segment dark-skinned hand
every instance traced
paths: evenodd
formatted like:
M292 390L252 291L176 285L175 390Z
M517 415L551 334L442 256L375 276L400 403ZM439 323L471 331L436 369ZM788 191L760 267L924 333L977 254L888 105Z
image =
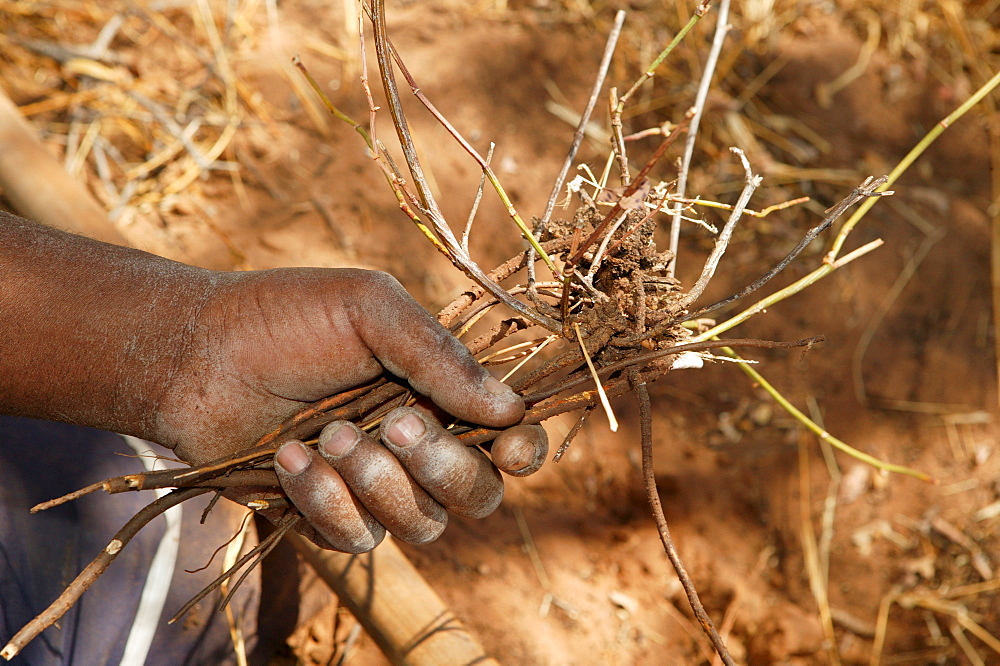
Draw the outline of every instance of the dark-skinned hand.
M514 425L524 414L524 401L477 363L465 347L413 300L396 280L385 273L352 269L282 269L224 276L201 314L187 363L183 364L160 405L160 425L177 443L174 449L186 460L199 463L232 452L232 441L250 441L313 401L372 380L388 369L453 417L496 428ZM386 530L409 542L428 542L438 537L446 526L448 512L479 518L490 514L502 500L503 484L497 469L480 449L464 446L424 409L403 407L388 413L374 437L347 422L332 423L322 431L318 453L296 441L283 445L276 457L276 470L285 492L314 529L305 531L316 543L349 552L368 551L380 542ZM548 447L544 432L539 426L516 426L504 431L492 445L508 462L508 473L530 472L539 468Z
M386 371L406 380L414 390L454 417L494 428L507 428L492 445L493 455L509 473L522 476L539 469L548 445L541 427L516 425L525 412L522 400L477 363L467 349L408 295L395 279L383 273L353 269L285 269L240 273L214 272L52 230L0 213L0 239L6 251L0 262L0 330L11 352L0 356L0 374L6 378L0 401L1 412L67 421L140 436L163 444L194 465L251 447L258 438L311 402L370 381ZM331 423L322 431L317 451L292 441L279 448L274 465L283 489L309 524L300 530L319 545L349 552L365 552L378 544L387 530L407 542L430 542L443 532L449 512L478 518L490 514L502 500L503 483L496 467L480 449L465 447L423 408L404 406L387 414L377 433L367 434L348 422Z

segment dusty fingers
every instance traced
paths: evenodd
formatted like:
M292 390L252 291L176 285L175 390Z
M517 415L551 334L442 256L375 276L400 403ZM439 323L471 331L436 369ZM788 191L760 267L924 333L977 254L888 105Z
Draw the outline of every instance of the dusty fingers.
M386 416L379 432L381 443L349 422L333 422L322 431L316 453L297 442L286 444L276 455L276 469L286 493L319 535L338 551L363 552L379 544L386 530L408 543L424 543L437 539L446 527L448 512L481 519L494 511L503 499L503 483L497 467L514 476L525 476L539 469L549 448L544 430L538 426L515 426L501 433L492 446L493 463L480 449L465 446L426 412L413 408L399 408Z
M381 542L385 534L385 528L368 512L338 473L321 459L318 454L298 441L291 441L281 447L275 457L275 469L282 487L292 502L321 537L335 550L352 553L368 552Z
M465 446L432 418L418 409L400 408L390 413L382 422L380 433L383 442L422 487L448 510L462 516L481 518L491 514L499 505L503 496L503 482L497 469L481 451Z
M394 455L370 435L348 422L336 422L327 426L321 433L318 450L325 460L338 472L369 512L394 536L410 543L425 543L435 540L443 531L447 523L447 511L418 484Z

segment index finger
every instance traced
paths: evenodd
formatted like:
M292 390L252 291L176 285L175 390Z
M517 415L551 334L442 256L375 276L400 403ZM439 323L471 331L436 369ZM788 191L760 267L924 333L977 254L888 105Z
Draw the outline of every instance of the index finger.
M440 407L455 417L490 427L503 427L516 423L522 418L525 409L523 400L506 385L491 376L475 359L466 347L414 300L396 279L387 274L375 271L359 271L359 278L365 282L354 292L360 296L346 305L354 330L382 365L392 373L407 380L415 390L429 397Z

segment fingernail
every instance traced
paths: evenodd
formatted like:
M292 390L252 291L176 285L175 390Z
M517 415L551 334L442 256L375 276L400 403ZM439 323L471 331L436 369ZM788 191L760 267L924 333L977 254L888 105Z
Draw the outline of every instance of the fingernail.
M284 445L276 454L276 462L288 473L292 475L298 475L308 467L311 461L310 457L304 446L301 442L293 441Z
M483 382L482 387L488 392L499 397L512 398L514 397L514 391L507 385L493 377L489 375Z
M509 443L505 446L494 445L491 455L494 463L501 470L513 476L526 475L526 471L537 461L537 452L530 442ZM536 470L540 465L535 465Z
M344 423L335 423L326 427L322 432L319 439L320 444L325 452L331 456L338 457L345 455L356 445L359 440L359 434L351 425Z
M529 466L534 458L525 457L512 462L506 466L506 469L511 472L518 472L523 470Z
M408 446L418 439L425 432L425 425L421 419L414 414L410 413L400 418L391 425L386 432L386 436L392 444L403 447Z

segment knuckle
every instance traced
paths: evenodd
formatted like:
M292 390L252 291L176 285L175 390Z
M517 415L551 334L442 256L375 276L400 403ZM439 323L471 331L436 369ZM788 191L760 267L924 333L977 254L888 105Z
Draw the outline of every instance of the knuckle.
M387 272L376 270L369 270L357 269L355 274L351 276L359 285L367 289L377 289L379 295L383 295L388 292L394 292L404 294L408 293L399 281L393 276Z

